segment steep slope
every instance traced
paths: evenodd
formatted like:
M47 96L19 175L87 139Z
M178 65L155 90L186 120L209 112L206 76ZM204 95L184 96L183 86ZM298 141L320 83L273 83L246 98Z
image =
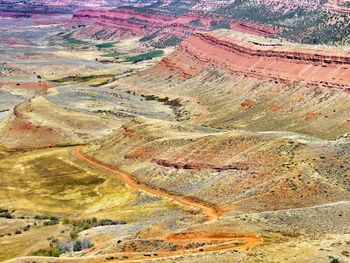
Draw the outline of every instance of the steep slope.
M231 129L245 129L258 131L281 130L299 132L327 139L334 139L349 131L348 121L350 117L347 102L349 98L348 90L350 81L350 72L349 55L347 49L301 46L264 38L254 37L229 31L221 31L213 33L198 33L182 43L173 53L166 57L157 65L151 69L143 72L139 76L119 81L118 88L124 88L133 86L143 92L177 95L184 98L194 96L208 108L209 113L204 119L204 124L214 128ZM137 78L143 78L143 83L137 83Z

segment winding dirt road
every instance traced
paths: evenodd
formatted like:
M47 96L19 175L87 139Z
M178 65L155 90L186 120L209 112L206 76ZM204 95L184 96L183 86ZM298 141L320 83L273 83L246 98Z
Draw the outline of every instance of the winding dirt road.
M134 189L138 189L155 195L174 200L185 205L186 205L201 209L208 217L208 221L217 220L222 213L220 209L206 203L194 200L189 197L180 196L171 194L165 191L159 189L153 188L145 184L140 183L134 180L132 176L120 170L111 167L98 161L93 158L82 153L82 146L76 149L75 153L78 158L85 161L94 166L98 168L107 172L115 174L121 178L124 182Z

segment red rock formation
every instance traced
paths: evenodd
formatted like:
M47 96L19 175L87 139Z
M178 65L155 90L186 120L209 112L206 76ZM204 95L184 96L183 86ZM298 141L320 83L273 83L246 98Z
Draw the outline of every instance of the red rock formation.
M160 13L155 14L139 13L132 10L127 10L119 9L117 10L79 10L74 13L74 20L79 23L94 26L98 26L110 30L116 30L112 33L112 37L117 37L142 36L156 32L159 34L180 36L180 38L184 38L195 32L211 30L211 21L223 22L221 18L205 16L201 16L196 14L187 14L180 16L176 16ZM238 31L264 36L271 35L279 31L267 26L249 22L244 22L236 20L231 20L229 23L231 27ZM190 23L193 21L198 21L198 24Z
M326 87L345 88L350 88L350 54L343 52L338 54L329 49L322 50L314 48L302 47L295 45L269 44L259 43L240 39L236 36L226 36L222 34L212 33L198 33L193 36L182 43L175 52L163 59L158 67L163 68L158 70L164 70L178 73L185 78L196 74L205 67L210 65L214 65L234 74L247 76L262 79L269 79L275 81L284 83L295 82L303 82L313 85L321 85Z

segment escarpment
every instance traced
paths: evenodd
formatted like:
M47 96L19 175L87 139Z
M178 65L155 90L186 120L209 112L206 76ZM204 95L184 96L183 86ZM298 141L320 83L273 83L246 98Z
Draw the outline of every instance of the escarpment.
M196 74L203 68L209 65L217 66L231 73L259 79L267 79L278 82L283 83L305 82L306 84L345 89L349 88L350 78L350 54L343 51L323 50L304 46L301 48L296 45L288 45L277 42L279 41L264 42L251 40L247 40L231 35L227 35L220 33L198 33L183 42L173 54L165 58L161 63L164 68L170 71L176 71L184 77L192 76Z
M79 30L88 37L96 38L109 39L134 36L143 37L140 42L156 41L157 38L165 39L171 37L169 41L174 45L196 32L209 31L213 29L213 24L222 23L223 21L221 18L213 16L205 16L197 14L185 14L177 16L166 13L159 12L156 14L149 14L126 9L106 10L78 10L74 12L73 21L77 22L81 27L83 25L87 27ZM228 21L228 26L238 31L261 36L268 36L280 32L280 29L275 29L270 26L249 22L232 19Z

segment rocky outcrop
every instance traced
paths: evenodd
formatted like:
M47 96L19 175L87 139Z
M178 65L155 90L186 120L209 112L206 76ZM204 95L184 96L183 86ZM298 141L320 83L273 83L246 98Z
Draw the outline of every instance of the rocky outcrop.
M245 39L240 35L229 33L198 33L182 43L175 52L162 60L160 65L165 70L178 73L185 78L196 74L205 67L212 65L224 69L230 73L250 77L261 79L267 79L278 82L283 83L305 82L305 84L348 89L350 84L350 54L343 51L332 49L322 49L314 47L282 44L276 41L264 41L252 39Z
M246 164L242 163L237 163L226 165L220 165L207 163L189 162L185 163L179 162L172 162L168 160L158 159L154 159L153 162L154 162L161 166L173 168L178 169L198 170L202 170L206 169L219 171L234 170L248 170L249 168L250 167Z

